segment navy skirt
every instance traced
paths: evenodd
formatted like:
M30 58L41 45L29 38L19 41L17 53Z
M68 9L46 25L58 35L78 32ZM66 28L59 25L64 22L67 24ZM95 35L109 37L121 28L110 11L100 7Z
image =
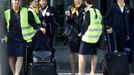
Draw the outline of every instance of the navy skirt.
M11 39L8 39L7 45L8 53L9 56L13 56L17 57L20 56L24 56L25 55L26 47L26 42L24 41L19 41Z
M82 41L80 45L80 49L79 54L86 55L97 55L97 44L98 46L97 42L96 44L87 43Z
M80 39L78 37L77 40L68 40L68 44L70 49L70 52L77 53L79 52L80 43Z

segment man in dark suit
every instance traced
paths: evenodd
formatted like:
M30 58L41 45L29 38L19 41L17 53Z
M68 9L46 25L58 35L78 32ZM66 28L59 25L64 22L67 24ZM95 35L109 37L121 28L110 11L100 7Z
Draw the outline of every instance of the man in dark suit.
M117 3L113 4L114 5L110 8L109 9L109 10L103 20L105 26L108 27L106 31L109 33L111 33L114 31L116 39L117 46L117 50L120 52L122 52L124 49L125 44L125 40L129 40L131 38L130 35L131 37L130 33L131 34L130 30L131 24L131 20L132 16L131 9L128 5L126 5L124 0L117 0ZM111 34L109 35L111 36L110 39L112 44L111 46L112 50L115 50L115 48L113 44L114 44L113 41L115 39L113 39Z

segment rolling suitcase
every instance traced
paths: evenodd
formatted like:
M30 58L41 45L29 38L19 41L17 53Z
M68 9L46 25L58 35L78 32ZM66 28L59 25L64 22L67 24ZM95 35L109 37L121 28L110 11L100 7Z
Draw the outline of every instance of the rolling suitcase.
M133 53L132 49L133 51L132 46L132 39L129 40L126 40L125 43L125 52L127 53L128 57L128 63L131 64L133 63L132 59L133 61Z
M45 50L40 50L38 51L33 51L32 56L33 58L33 62L30 62L28 65L28 75L57 75L57 68L56 61L53 56L53 53L51 51Z
M108 50L106 54L102 63L102 65L103 75L127 75L131 74L129 73L128 58L126 53L124 52L117 52L117 46L116 48L117 44L116 46L116 40L114 32L111 34L113 35L115 48L114 52L112 52L111 47L110 41L109 34L107 34L108 44Z
M28 67L29 70L28 75L57 75L56 72L55 68L55 64L53 63L29 63L29 69Z

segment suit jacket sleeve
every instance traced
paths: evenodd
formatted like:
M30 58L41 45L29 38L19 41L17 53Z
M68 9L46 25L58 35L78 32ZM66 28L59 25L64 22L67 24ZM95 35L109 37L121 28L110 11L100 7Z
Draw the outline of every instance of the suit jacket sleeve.
M56 17L57 14L56 13L55 8L51 7L50 10L52 11L50 12L54 14L51 16L50 27L50 31L53 35L54 33L55 32L57 28Z
M110 20L111 15L112 17L112 13L113 7L110 7L106 14L103 18L103 24L105 28L110 27L111 27Z

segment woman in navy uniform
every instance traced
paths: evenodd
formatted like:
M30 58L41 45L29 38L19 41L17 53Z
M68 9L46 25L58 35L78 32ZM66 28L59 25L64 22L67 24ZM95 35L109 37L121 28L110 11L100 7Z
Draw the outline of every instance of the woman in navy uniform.
M78 35L79 34L81 30L80 31L81 27L83 18L83 14L85 6L82 2L82 0L74 0L74 5L72 5L68 6L67 10L65 12L66 17L66 21L67 25L66 24L64 33L66 37L67 39L68 37L68 41L70 50L70 61L71 67L72 75L75 75L75 53L78 53L79 51L80 39Z
M27 41L23 34L23 31L27 29L28 28L23 28L21 27L25 25L22 25L22 21L23 21L27 22L27 21L28 20L28 23L31 25L27 27L29 27L29 28L33 27L34 29L38 29L40 28L44 33L44 29L39 27L39 25L35 22L33 14L30 12L27 11L29 10L26 10L27 8L21 8L20 5L20 0L12 0L12 5L11 9L10 9L6 11L5 12L5 17L8 28L7 26L7 37L8 37L7 41L7 45L9 60L10 67L12 71L13 75L20 75L20 73L23 63L23 58L25 54L26 47L26 43ZM26 14L24 14L26 12L28 12L28 14L28 18L26 18L25 16L21 16L24 15L26 15L27 16ZM23 13L23 14L22 14L22 11L23 9ZM23 17L23 19L21 18ZM23 20L26 19L27 20ZM26 24L25 26L27 26ZM30 37L29 39L31 39ZM24 10L25 9L25 11Z
M39 1L40 5L39 12L39 17L41 21L41 26L45 28L46 29L46 33L44 34L43 34L39 32L38 34L40 37L39 36L40 40L41 45L36 48L38 49L42 49L54 51L53 47L53 43L54 33L56 29L56 25L55 12L54 8L49 6L48 4L48 0L41 0Z
M117 50L120 52L124 51L125 44L125 40L129 40L130 39L132 35L130 34L133 34L129 31L131 31L130 27L132 27L131 24L132 26L131 20L132 22L132 15L131 8L126 4L124 0L117 0L117 3L113 4L109 9L109 10L105 16L103 20L104 20L104 24L106 28L107 26L107 31L108 33L112 33L112 31L114 31L116 39L117 46ZM111 47L113 51L115 50L114 46L113 39L114 38L110 37L111 42L111 46L113 47ZM109 35L111 36L113 35Z

